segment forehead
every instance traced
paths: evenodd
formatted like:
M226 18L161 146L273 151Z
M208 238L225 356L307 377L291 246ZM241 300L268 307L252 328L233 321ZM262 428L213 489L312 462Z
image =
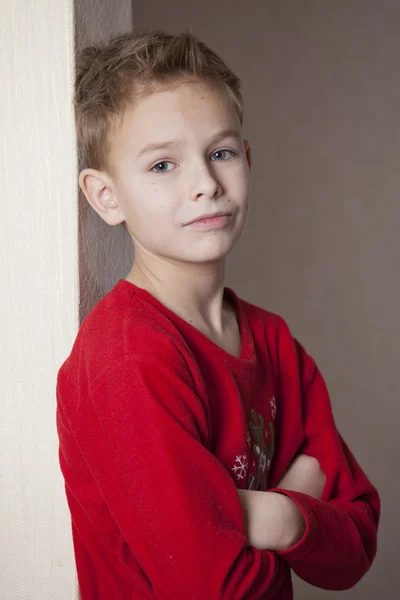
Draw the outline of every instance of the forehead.
M149 93L141 94L125 112L123 118L113 136L110 154L115 156L127 153L139 153L141 148L148 144L153 144L161 143L170 139L179 140L183 143L193 140L204 140L219 131L231 129L241 130L239 116L225 88L221 85L210 83L204 80L195 79L160 88Z

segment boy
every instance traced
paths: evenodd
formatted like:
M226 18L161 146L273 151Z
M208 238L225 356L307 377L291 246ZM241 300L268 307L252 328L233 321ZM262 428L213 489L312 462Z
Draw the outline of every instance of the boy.
M80 174L79 183L90 205L110 225L125 223L135 246L135 260L131 271L95 306L82 324L70 355L60 369L57 384L57 420L60 443L60 459L72 521L73 540L82 600L129 599L197 600L292 599L291 569L314 586L340 590L354 586L369 568L375 555L380 499L336 429L327 391L314 361L295 339L281 318L245 302L224 285L224 260L243 230L246 221L250 191L250 146L242 137L243 108L239 80L211 50L187 32L174 36L158 33L119 36L106 47L85 49L77 75L75 102L78 138L88 165Z

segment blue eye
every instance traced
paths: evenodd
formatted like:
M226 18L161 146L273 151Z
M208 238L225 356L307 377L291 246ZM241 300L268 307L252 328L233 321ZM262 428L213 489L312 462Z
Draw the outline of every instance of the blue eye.
M232 157L235 156L235 152L228 150L220 150L216 152L211 156L211 160L218 160L216 161L223 160L227 160Z
M171 169L166 166L171 164L173 169L174 165L173 163L169 161L161 161L152 167L151 171L157 173L162 173L169 172Z

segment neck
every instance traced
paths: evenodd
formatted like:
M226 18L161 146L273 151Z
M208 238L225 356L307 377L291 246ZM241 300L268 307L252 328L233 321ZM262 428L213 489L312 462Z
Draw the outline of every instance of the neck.
M224 260L214 263L200 264L176 263L160 259L149 260L147 256L145 261L138 252L135 256L135 263L126 279L149 292L163 304L171 310L192 324L208 329L217 333L222 333L224 329L223 305L225 264Z

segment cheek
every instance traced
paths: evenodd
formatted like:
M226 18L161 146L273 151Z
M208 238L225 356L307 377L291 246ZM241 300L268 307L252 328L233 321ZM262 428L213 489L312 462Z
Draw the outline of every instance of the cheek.
M249 191L250 185L250 178L248 169L245 164L242 164L229 173L227 182L230 189L235 192L240 196L246 195Z
M154 210L157 211L157 207L159 211L163 211L164 207L164 201L163 203L164 197L162 193L161 194L156 184L152 182L151 187L151 194L149 198L150 201L152 206L154 206Z
M243 180L239 180L234 189L232 196L233 201L243 208L247 208L249 203L250 195L250 189L248 185Z
M247 174L245 179L244 188L244 194L246 198L246 204L248 205L249 203L251 191L251 181L249 175Z

